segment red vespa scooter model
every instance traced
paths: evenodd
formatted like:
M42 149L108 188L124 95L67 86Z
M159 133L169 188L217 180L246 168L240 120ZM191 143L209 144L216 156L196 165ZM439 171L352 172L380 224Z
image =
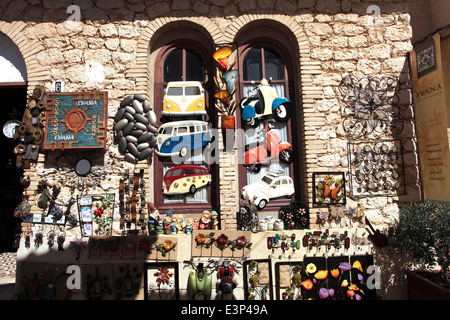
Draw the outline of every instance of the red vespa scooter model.
M231 265L229 260L225 259L221 265L218 270L218 276L219 278L217 282L217 286L219 291L221 291L221 300L236 300L233 294L233 290L237 287L237 282L234 277L234 273L238 271Z
M269 123L264 127L265 133L265 141L257 146L246 151L244 155L244 165L254 172L259 172L261 165L266 164L273 160L279 158L283 163L289 164L293 162L293 154L292 145L287 142L280 142L280 139L274 128L273 124Z

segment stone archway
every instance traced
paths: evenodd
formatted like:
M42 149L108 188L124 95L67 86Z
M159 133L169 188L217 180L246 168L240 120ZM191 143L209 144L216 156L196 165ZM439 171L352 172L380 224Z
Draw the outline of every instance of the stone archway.
M141 33L136 52L136 64L132 66L127 66L126 76L129 78L136 78L136 92L147 95L151 86L151 71L152 69L149 63L150 51L151 46L159 34L170 28L170 26L185 25L189 25L198 30L211 39L214 44L222 41L222 33L215 23L205 17L185 17L181 18L177 17L165 17L163 18L158 18L149 23L148 27Z
M27 75L26 76L27 87L28 93L31 93L34 87L44 81L48 80L49 76L49 67L40 65L36 60L34 56L44 49L43 45L37 40L31 41L23 35L22 31L26 28L27 24L22 21L15 21L10 23L6 22L0 22L0 31L10 38L12 40L19 50L25 63Z

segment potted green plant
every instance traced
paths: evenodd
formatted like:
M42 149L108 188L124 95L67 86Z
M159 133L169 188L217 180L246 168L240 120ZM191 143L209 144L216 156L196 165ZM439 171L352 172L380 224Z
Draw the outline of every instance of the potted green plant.
M396 245L410 254L414 262L419 265L419 269L409 270L406 271L408 284L408 296L410 300L420 299L445 300L450 299L450 273L449 269L450 263L450 206L446 204L427 202L411 203L400 209L399 218L394 227L393 240Z

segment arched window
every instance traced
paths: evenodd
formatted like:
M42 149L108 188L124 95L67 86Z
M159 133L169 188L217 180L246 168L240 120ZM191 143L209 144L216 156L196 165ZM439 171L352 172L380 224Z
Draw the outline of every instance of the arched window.
M289 81L290 64L288 55L278 48L280 47L272 41L254 43L250 42L240 48L240 83L240 98L256 96L259 83L265 78L275 90L278 97L286 97L292 101L289 92L292 85ZM243 120L242 127L245 131L245 135L242 142L246 149L253 148L262 142L265 137L264 127L270 121L279 137L281 142L288 142L294 145L294 148L300 146L300 143L293 142L292 137L292 117L288 122L272 121L273 117L268 117L260 118L259 122L254 128ZM249 170L242 165L239 166L239 183L241 188L258 180L268 171L275 171L280 172L287 176L294 177L294 167L295 163L288 164L278 160L275 160L259 166L260 169L255 171ZM278 208L290 199L285 198L281 198L276 200L270 200L266 210ZM291 108L295 108L294 103Z
M209 93L211 92L210 74L212 74L212 64L210 54L206 47L191 41L189 43L185 41L178 41L162 47L156 59L155 64L154 102L155 112L159 120L158 125L175 121L190 120L200 120L211 121L216 118L211 114L210 101L212 97ZM166 195L162 194L162 184L164 176L170 169L178 165L174 163L168 158L155 157L154 165L155 169L154 179L155 205L161 209L173 209L176 214L200 213L204 210L214 210L216 201L215 198L218 192L211 190L216 189L216 185L212 182L211 186L199 188L194 194L189 193ZM164 93L169 83L177 81L197 81L201 83L205 97L207 114L200 117L193 115L182 115L168 116L162 114L162 110ZM216 172L215 166L207 165L204 155L201 151L193 154L186 159L188 163L193 161L195 165L208 169L214 179ZM196 128L192 126L186 126L186 128L182 127L174 129L179 131L185 129L190 132Z
M199 81L203 83L205 82L205 66L202 57L194 50L187 48L180 48L174 47L167 55L164 60L163 71L163 82L166 84L171 81Z

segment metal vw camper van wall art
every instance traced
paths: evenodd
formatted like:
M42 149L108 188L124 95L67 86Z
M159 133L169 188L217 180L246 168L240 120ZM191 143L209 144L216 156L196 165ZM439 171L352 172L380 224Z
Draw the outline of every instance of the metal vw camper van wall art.
M160 126L158 132L155 153L161 157L179 157L183 160L191 151L202 148L210 144L213 140L211 129L211 126L208 122L196 120L188 120L184 121L175 121L166 123Z
M107 92L82 92L78 93L47 93L47 107L43 150L68 149L104 149L106 145L107 125L107 113L108 97Z
M163 107L162 115L167 117L172 116L195 116L199 115L204 116L206 115L204 90L201 83L197 81L176 81L168 83L166 89L164 90Z
M157 119L153 109L143 95L130 95L123 99L114 118L114 123L115 138L118 143L118 149L127 161L133 163L150 158L153 153L153 149L156 145Z
M191 165L181 165L172 168L167 171L164 176L163 181L163 193L166 195L172 195L189 193L194 194L198 189L211 184L211 175L207 168L201 166Z

